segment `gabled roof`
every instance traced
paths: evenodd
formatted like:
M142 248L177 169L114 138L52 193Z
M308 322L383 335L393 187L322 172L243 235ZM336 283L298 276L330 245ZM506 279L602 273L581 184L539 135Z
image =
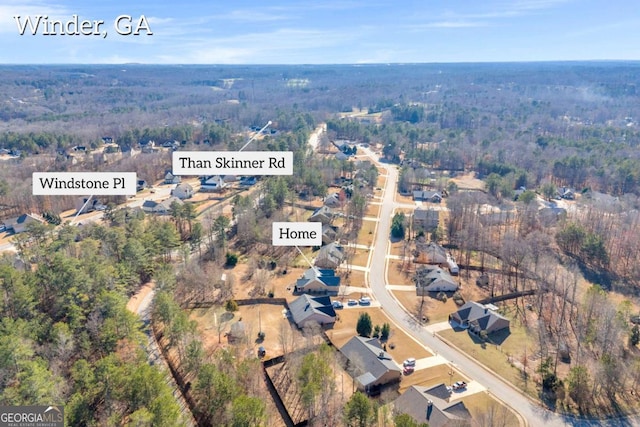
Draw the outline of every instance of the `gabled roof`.
M394 403L394 411L399 414L404 413L409 415L419 423L428 423L430 427L443 427L451 425L465 425L460 423L466 421L471 422L472 416L462 401L454 403L447 402L450 396L445 384L440 384L429 388L421 386L413 386L407 389Z
M327 296L315 297L311 297L307 294L303 294L295 300L288 304L293 319L296 324L301 325L307 319L315 314L335 320L336 314L329 297Z
M9 228L13 228L15 226L34 221L42 223L47 222L42 218L35 214L27 213L20 216L9 219L5 221L5 225Z
M453 314L453 319L462 323L466 322L471 325L475 326L477 329L485 331L491 330L493 325L497 322L504 321L508 323L508 319L486 306L474 301L467 301L457 312Z
M181 183L176 186L175 189L179 189L187 192L190 191L192 192L193 191L193 187L189 184L187 183Z
M333 210L330 208L326 206L322 206L314 211L309 219L309 221L321 221L322 223L322 219L325 219L330 220L333 218L334 214Z
M414 214L413 215L415 220L423 221L429 219L434 220L438 220L439 218L439 211L432 209L426 209L418 208L414 210Z
M355 336L340 348L341 353L356 367L357 380L365 387L381 378L387 371L396 371L400 373L401 369L387 352L383 350L379 340L374 338Z
M345 257L344 249L339 243L333 242L322 247L317 255L315 263L320 266L332 266L336 267L341 264Z
M335 276L335 271L330 269L325 269L309 268L297 282L296 285L298 288L302 288L307 284L315 280L319 280L326 286L337 287L340 283L340 277Z
M426 288L427 288L433 283L437 281L445 282L457 287L458 285L448 272L436 266L428 266L420 268L416 271L416 287L420 286ZM417 280L419 276L421 280Z

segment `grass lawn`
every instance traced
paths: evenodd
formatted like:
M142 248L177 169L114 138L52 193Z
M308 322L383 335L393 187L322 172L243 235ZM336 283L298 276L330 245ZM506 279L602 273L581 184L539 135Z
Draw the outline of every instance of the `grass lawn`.
M463 398L462 400L467 408L470 412L475 420L481 420L487 414L489 407L494 409L493 415L493 419L496 424L503 421L505 422L500 425L511 426L516 426L519 424L518 419L512 411L504 405L485 392L480 393L476 393L468 397Z
M430 296L425 296L426 310L425 312L429 319L429 324L437 323L448 320L448 316L459 308L450 297L445 303ZM409 312L414 311L414 310L421 297L416 295L416 291L392 291L393 294Z
M403 256L404 248L406 244L406 240L401 240L399 241L392 242L390 243L391 247L390 254L393 255L399 256ZM410 250L407 250L407 251L406 255L410 256ZM412 244L411 247L413 246Z
M366 312L371 316L373 325L381 325L386 322L391 324L391 332L390 337L387 343L387 350L397 363L402 363L402 361L410 357L421 358L433 356L432 354L421 345L410 337L393 323L389 319L386 315L380 308L371 307L369 308L350 308L337 310L340 318L336 323L333 329L327 331L327 334L334 345L338 348L342 347L350 338L356 335L356 326L357 320L361 313ZM395 348L391 349L391 344L395 344Z
M448 385L450 381L454 383L457 381L469 381L469 380L447 364L443 364L425 369L418 370L410 374L403 377L400 386L400 391L401 393L411 386L416 385L428 387L444 383ZM449 377L449 372L453 372L453 376Z
M383 188L385 187L386 183L386 177L384 176L379 176L377 179L376 187ZM383 171L379 173L384 173L384 171Z
M512 321L509 335L505 339L505 335L496 335L493 339L504 339L501 345L485 343L477 337L464 330L445 330L437 333L442 337L448 340L471 357L483 364L506 380L535 398L537 398L537 392L534 381L530 378L525 380L520 370L513 366L509 359L520 362L520 354L523 354L525 346L528 346L530 341L524 328ZM530 377L535 369L535 366L529 366L528 370ZM529 347L528 354L533 354L533 350Z
M361 249L355 249L355 252L353 257L351 260L351 265L354 265L363 267L367 267L367 264L370 251L369 250Z
M388 283L394 285L409 285L413 286L414 284L412 280L412 273L406 274L406 266L404 270L402 268L402 261L396 260L389 260L387 272L388 276Z
M351 270L347 277L344 276L346 272L342 269L339 274L344 278L340 281L342 285L357 287L368 287L365 281L365 272L361 271ZM357 295L358 299L360 297L360 293L358 291Z
M399 203L413 205L415 205L415 201L414 201L412 196L405 196L401 195L397 192L394 196L395 201Z
M362 226L358 232L357 243L361 245L370 246L373 244L375 227L376 227L376 223L372 221L363 221Z
M375 204L370 204L370 202L367 206L365 213L366 218L367 217L375 217L377 218L379 216L380 210L381 205Z

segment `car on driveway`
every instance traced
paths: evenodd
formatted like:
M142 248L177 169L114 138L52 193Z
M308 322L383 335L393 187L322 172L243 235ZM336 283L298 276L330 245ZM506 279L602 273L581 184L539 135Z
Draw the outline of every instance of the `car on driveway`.
M403 374L406 375L408 375L414 372L415 371L415 367L413 366L404 366L403 370Z
M371 303L371 299L368 297L363 297L359 299L359 304L362 305L370 305Z
M415 367L416 363L416 359L414 358L409 358L403 361L403 367L412 366L410 367Z
M467 387L467 383L463 381L458 381L452 385L452 389L457 391L458 390L463 390Z
M334 301L333 300L332 305L334 309L339 309L343 308L343 303L339 301Z
M351 306L357 305L359 303L354 299L349 299L347 302L348 305Z

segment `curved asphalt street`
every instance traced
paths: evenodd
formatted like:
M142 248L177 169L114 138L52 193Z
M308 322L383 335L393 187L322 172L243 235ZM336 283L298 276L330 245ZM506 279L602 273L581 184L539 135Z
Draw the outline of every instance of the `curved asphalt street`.
M369 261L370 271L367 278L373 295L380 303L384 311L395 323L421 343L451 362L453 366L467 377L480 383L494 396L514 409L531 427L592 426L639 426L637 416L620 420L591 421L566 418L545 409L526 396L519 390L465 354L450 346L422 327L416 321L400 304L386 288L387 283L386 258L389 246L390 226L393 212L396 206L394 199L398 177L398 170L396 165L377 163L388 171L374 243L374 248L371 253ZM378 157L365 148L366 153L374 160Z

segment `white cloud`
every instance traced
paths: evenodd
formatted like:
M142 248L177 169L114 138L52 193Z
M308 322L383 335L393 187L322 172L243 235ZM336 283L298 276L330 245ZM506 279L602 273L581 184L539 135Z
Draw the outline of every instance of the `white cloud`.
M64 6L53 4L46 4L42 2L34 1L30 1L20 2L11 0L7 0L0 7L0 34L13 33L19 36L18 26L14 17L19 16L23 24L26 17L39 15L44 16L48 16L50 20L68 20L73 13Z

